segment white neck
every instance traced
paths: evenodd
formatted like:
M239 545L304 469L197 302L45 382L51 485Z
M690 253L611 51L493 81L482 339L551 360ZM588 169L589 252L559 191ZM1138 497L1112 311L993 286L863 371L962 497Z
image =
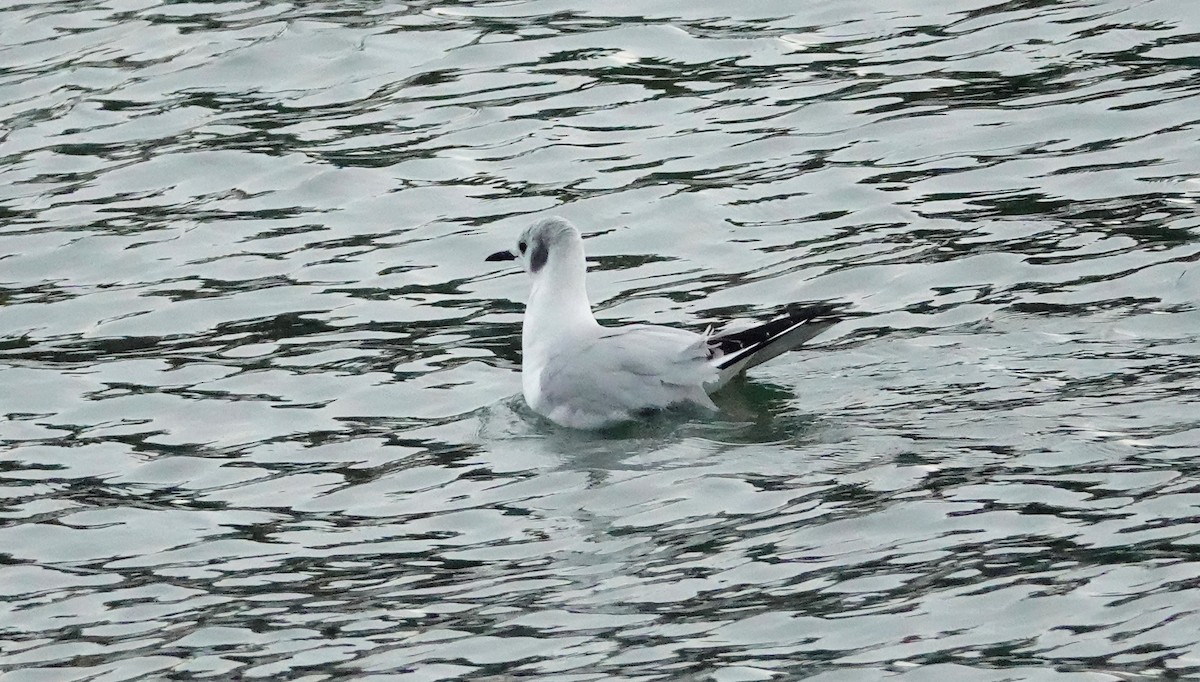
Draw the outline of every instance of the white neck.
M592 314L585 284L586 264L581 243L576 241L556 244L559 249L554 255L533 278L532 288L523 323L523 346L525 354L540 354L540 349L562 335L590 327L599 326Z

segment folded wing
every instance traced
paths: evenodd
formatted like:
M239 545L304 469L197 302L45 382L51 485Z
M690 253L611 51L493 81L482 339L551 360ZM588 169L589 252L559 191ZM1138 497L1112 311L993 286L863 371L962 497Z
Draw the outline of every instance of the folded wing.
M704 387L718 379L719 370L710 363L711 355L706 336L683 330L649 325L633 325L616 329L600 327L596 336L577 345L571 344L576 352L548 357L539 377L540 401L551 418L560 423L593 425L632 418L640 411L660 409L682 404L692 404L716 410Z

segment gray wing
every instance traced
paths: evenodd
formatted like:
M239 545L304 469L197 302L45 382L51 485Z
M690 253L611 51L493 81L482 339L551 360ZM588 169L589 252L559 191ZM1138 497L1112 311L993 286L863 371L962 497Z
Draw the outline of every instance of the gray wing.
M716 410L703 386L717 380L717 370L709 362L709 350L705 336L683 330L647 325L634 325L620 328L599 328L596 336L548 359L540 378L541 392L549 410L559 409L605 417L609 421L627 418L640 410L664 408L681 403L690 403Z

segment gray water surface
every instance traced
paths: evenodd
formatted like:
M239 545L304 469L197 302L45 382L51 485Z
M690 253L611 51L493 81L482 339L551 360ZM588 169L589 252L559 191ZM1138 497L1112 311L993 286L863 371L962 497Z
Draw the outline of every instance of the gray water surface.
M1143 680L1200 676L1200 89L1200 5L1180 0L1000 2L623 2L298 3L110 1L5 4L0 19L0 677L8 680L716 680ZM524 274L482 257L510 245L529 221L556 213L579 224L591 257L590 292L603 322L653 321L700 329L797 301L843 301L855 312L811 349L766 364L726 397L721 415L658 419L601 435L557 430L529 412L518 393Z

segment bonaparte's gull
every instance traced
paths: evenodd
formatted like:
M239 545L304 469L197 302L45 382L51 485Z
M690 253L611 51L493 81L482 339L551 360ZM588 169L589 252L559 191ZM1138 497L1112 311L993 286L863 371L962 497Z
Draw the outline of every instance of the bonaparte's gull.
M581 234L570 222L556 216L537 221L523 232L514 251L500 251L485 258L489 261L519 260L532 279L532 288L523 321L522 378L524 398L532 409L556 423L570 428L593 429L632 419L647 412L679 405L692 405L717 410L709 395L740 373L799 346L837 322L832 304L788 308L770 321L732 333L702 334L664 326L640 324L617 327L601 326L593 316L585 287L586 265Z

